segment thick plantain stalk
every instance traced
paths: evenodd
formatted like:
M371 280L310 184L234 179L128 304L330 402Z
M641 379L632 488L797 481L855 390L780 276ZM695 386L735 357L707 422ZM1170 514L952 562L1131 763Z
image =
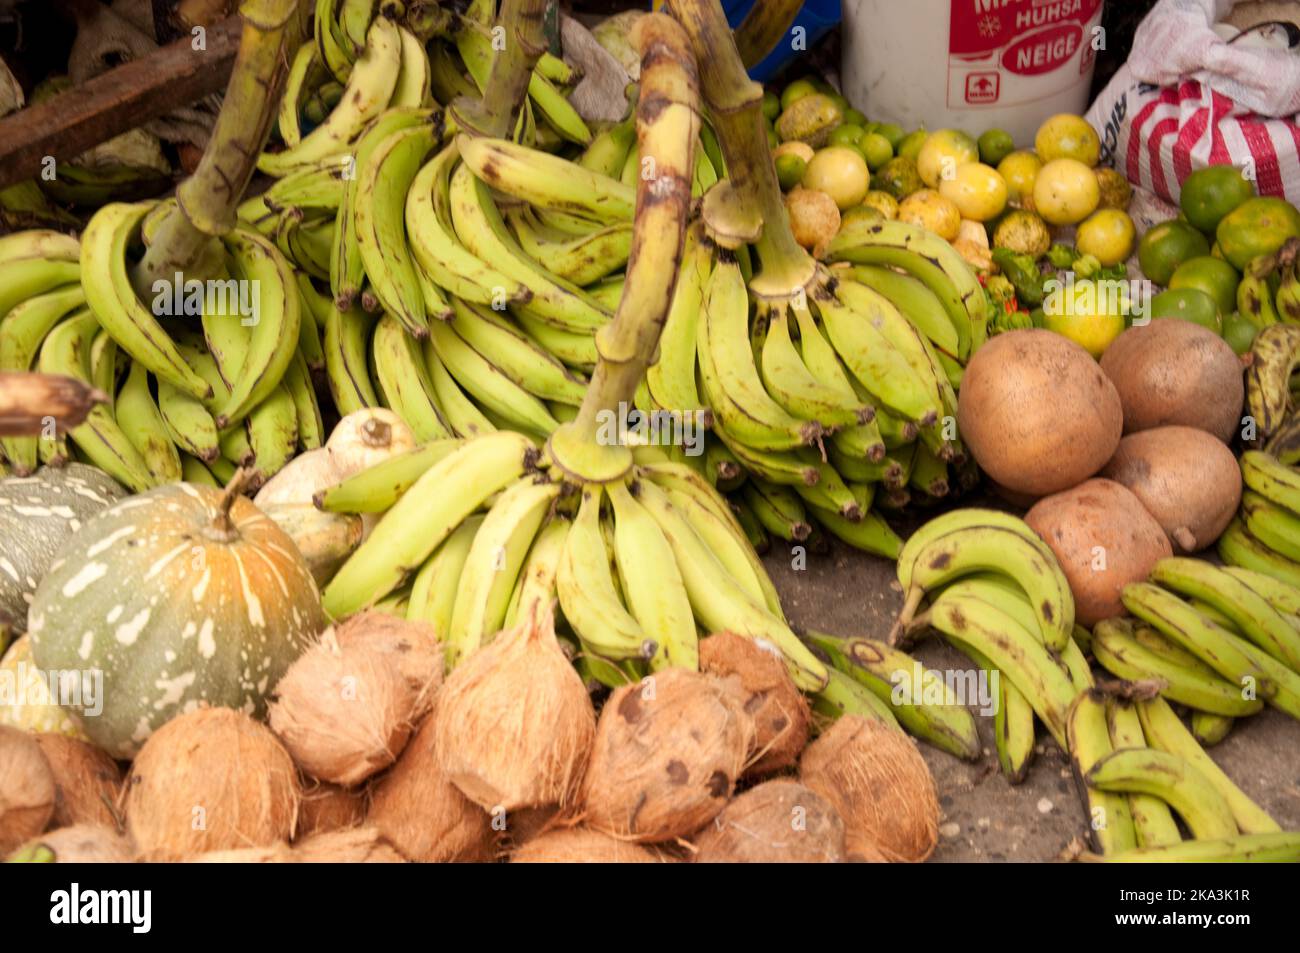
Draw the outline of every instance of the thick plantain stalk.
M676 285L690 210L695 145L700 127L697 72L686 33L669 17L652 13L639 22L634 35L642 62L636 129L643 170L638 186L632 248L627 268L625 287L614 320L597 334L599 361L576 419L555 431L548 446L554 462L576 479L603 483L619 478L632 466L630 449L600 438L612 415L622 415L633 399L637 387L655 353Z
M753 7L735 31L735 43L744 65L750 69L763 60L785 36L803 4L803 0L760 0Z
M762 86L750 80L718 0L668 0L669 9L689 34L699 64L703 96L723 152L738 208L757 210L763 222L762 235L755 244L762 268L750 283L750 290L760 298L788 298L804 291L816 274L816 262L794 239L767 142L761 111Z
M243 25L240 46L225 97L209 143L195 173L177 188L177 207L166 216L132 277L136 288L146 295L158 278L170 281L175 273L186 274L201 257L208 244L234 227L235 211L253 173L276 116L288 66L303 35L304 20L297 0L245 0L240 9Z
M508 138L514 126L517 112L524 101L534 66L546 48L543 19L547 0L504 0L497 23L504 29L505 46L494 58L486 87L480 100L458 99L452 106L452 114L461 130L474 135L495 138Z

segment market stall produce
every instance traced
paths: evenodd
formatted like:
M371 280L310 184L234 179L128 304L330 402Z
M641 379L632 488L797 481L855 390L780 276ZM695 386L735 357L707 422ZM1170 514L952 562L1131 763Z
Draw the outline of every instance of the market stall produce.
M1300 211L1226 165L1185 175L1180 216L1155 223L1121 169L1105 168L1102 133L1076 114L1042 115L1031 143L999 129L909 128L869 118L823 76L792 72L766 90L746 72L780 43L800 4L766 4L733 32L717 0L668 0L663 11L611 17L591 35L637 76L620 120L598 120L578 109L582 70L546 30L546 0L395 5L362 0L249 0L230 86L204 158L172 197L93 202L78 236L38 229L0 237L0 397L26 400L0 441L0 635L0 674L25 690L1 706L0 852L15 859L243 862L921 862L945 850L952 764L985 765L1002 793L1066 767L1081 800L1050 856L1104 861L1300 858L1300 818L1278 798L1247 794L1206 749L1232 745L1262 722L1300 729L1300 384ZM878 567L879 591L837 593L860 607L841 632L789 579L809 568L834 582L848 564Z

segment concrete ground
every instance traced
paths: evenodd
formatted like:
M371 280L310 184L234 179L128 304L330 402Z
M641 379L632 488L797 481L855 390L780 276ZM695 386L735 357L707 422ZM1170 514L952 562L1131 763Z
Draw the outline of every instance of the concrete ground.
M940 843L934 861L1052 861L1072 839L1086 832L1085 819L1065 755L1040 725L1036 756L1025 782L1012 787L999 773L992 733L992 718L977 714L986 755L980 763L967 763L922 743L919 747L935 778L943 811ZM827 556L807 555L807 569L793 569L789 545L777 541L764 557L793 625L838 634L885 638L903 601L892 563L837 544ZM1239 721L1227 738L1209 751L1217 764L1287 830L1300 829L1300 723L1270 708L1258 716ZM914 653L930 669L970 669L969 660L934 638L918 645Z

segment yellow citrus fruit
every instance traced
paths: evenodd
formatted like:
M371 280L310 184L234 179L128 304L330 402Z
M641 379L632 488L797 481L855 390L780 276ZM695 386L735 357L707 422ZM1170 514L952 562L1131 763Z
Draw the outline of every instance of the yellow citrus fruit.
M1036 180L1043 163L1033 152L1021 150L1011 153L998 164L997 170L1007 184L1009 201L1017 202L1026 196L1032 196Z
M841 211L861 203L870 187L870 173L865 159L858 150L847 146L831 146L818 151L808 163L802 179L803 188L824 192L832 197Z
M954 241L958 236L961 224L961 213L953 202L932 189L922 189L905 198L899 205L898 220L921 226L939 235L949 242Z
M1036 133L1035 150L1044 163L1061 158L1075 159L1091 168L1097 164L1100 154L1100 139L1094 128L1082 117L1072 114L1058 114L1045 121Z
M1134 224L1126 212L1118 209L1101 209L1079 225L1076 236L1076 246L1079 253L1093 255L1104 266L1110 266L1126 261L1133 251L1136 233Z
M1100 190L1096 177L1089 166L1073 158L1058 158L1046 163L1038 174L1033 193L1034 209L1049 223L1055 225L1072 225L1081 222L1097 209L1100 201Z
M952 177L941 180L938 191L957 206L963 218L979 222L989 221L1001 214L1007 205L1008 191L1005 180L991 166L973 161L957 167Z
M890 193L878 190L873 190L868 192L863 201L863 205L873 208L885 219L893 220L898 218L899 202Z
M966 163L977 162L979 158L978 145L972 137L960 130L944 129L933 133L925 140L916 159L918 170L924 183L931 188L937 188L940 181L954 172L956 168Z
M1124 306L1112 282L1077 281L1072 283L1060 283L1047 297L1043 305L1045 328L1068 338L1086 349L1097 359L1125 329Z

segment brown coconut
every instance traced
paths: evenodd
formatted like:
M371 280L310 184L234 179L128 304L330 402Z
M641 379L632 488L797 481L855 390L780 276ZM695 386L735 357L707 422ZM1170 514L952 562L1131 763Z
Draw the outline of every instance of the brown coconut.
M1074 596L1076 622L1089 628L1099 621L1125 613L1120 594L1125 584L1145 580L1157 561L1173 554L1171 544L1162 527L1132 492L1112 480L1095 478L1066 491L1044 498L1026 513L1025 521L1053 550Z
M502 633L454 668L441 689L434 719L438 749L443 758L446 774L467 797L486 810L492 811L570 803L575 795L591 750L596 720L589 693L556 639L551 606L539 603L526 621Z
M1198 324L1168 317L1125 330L1105 351L1099 364L1118 390L1123 409L1124 433L1132 433L1167 425L1183 425L1205 430L1227 443L1240 425L1244 393L1242 361L1220 335Z
M194 863L295 863L297 859L287 844L278 844L269 846L212 851L186 857L184 861Z
M544 807L519 809L504 815L504 824L507 850L513 850L530 840L549 831L563 819L563 811L553 804Z
M1127 435L1101 475L1127 487L1162 527L1177 552L1190 553L1202 550L1215 542L1235 515L1242 496L1242 481L1239 463L1230 448L1211 434L1197 428L1167 425Z
M363 823L368 808L366 789L349 789L326 783L318 783L303 790L295 839L299 841L316 834L356 827Z
M808 740L811 715L807 701L795 685L778 650L756 640L730 632L720 632L702 640L699 647L701 671L722 677L736 676L744 697L744 710L753 719L755 727L754 749L745 775L751 778L765 775L794 766Z
M334 628L334 637L340 647L346 648L355 645L364 645L377 648L391 655L405 678L417 694L417 719L424 717L432 707L434 697L443 680L444 654L433 627L427 623L406 621L378 611L367 611L353 616Z
M758 785L735 798L695 839L695 863L839 863L845 860L845 833L843 821L825 798L794 780L774 779Z
M549 831L530 840L511 855L510 863L663 863L674 862L672 858L654 849L586 828L576 827Z
M202 708L174 718L148 739L133 763L127 783L126 816L128 830L145 860L170 860L210 851L270 846L290 840L294 832L300 797L297 771L291 757L271 731L247 715L227 708Z
M884 860L891 862L920 862L928 858L937 846L940 811L933 777L912 740L895 729L856 716L844 715L806 749L800 763L800 782L826 799L837 811L844 824L847 859Z
M115 808L122 783L122 773L116 762L102 750L87 742L56 733L42 733L35 736L50 765L56 784L55 808L52 825L61 828L73 825L92 824L115 828L119 826L119 818Z
M291 850L297 862L310 863L405 863L406 859L386 841L380 831L374 827L360 827L347 830L340 830L318 834L300 841Z
M48 862L65 863L132 863L135 859L135 852L129 840L112 827L89 823L57 828L32 839L11 854L10 859L24 859L43 860L52 855Z
M50 764L33 735L8 726L0 726L0 855L8 854L20 845L43 832L53 818L57 793L56 781Z
M373 789L367 823L377 828L385 839L409 860L421 862L470 862L491 860L495 851L495 837L491 817L463 795L447 776L436 753L436 733L432 717L423 722L392 769L378 779Z
M649 843L667 841L692 834L713 819L727 803L748 760L755 731L753 721L744 711L744 699L735 679L724 680L683 669L666 669L638 683L621 687L612 693L602 712L583 790L582 814L588 826L619 837Z
M354 786L393 763L410 737L418 696L389 654L374 646L354 645L344 648L328 635L294 661L278 684L269 713L269 724L306 775L345 786Z

